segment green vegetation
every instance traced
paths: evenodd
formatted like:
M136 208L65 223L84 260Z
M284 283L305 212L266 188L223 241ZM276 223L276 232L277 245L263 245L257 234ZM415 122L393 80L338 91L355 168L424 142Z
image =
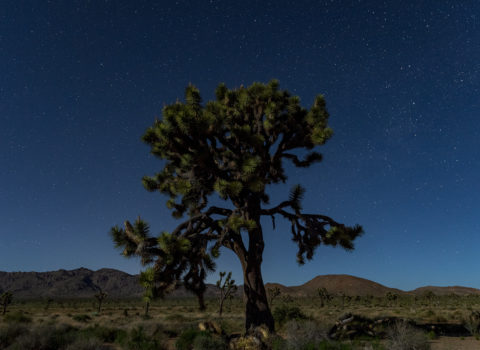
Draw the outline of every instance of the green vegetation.
M218 281L217 280L216 285L220 292L220 297L219 295L220 300L219 307L219 316L221 316L223 311L223 306L226 299L231 299L233 298L233 294L237 291L237 285L236 287L235 282L236 281L231 278L232 272L229 272L222 284L222 280L225 276L226 272L220 272L220 277Z
M231 90L221 83L216 90L216 100L202 105L199 89L191 85L186 88L185 101L164 106L162 120L156 120L142 138L150 146L153 155L163 160L164 168L154 176L143 177L143 185L149 192L157 191L168 196L167 206L176 219L186 215L187 219L170 232L164 231L157 237L151 235L148 224L139 218L133 224L126 220L123 228L116 226L111 229L112 238L126 257L139 256L143 265L154 264L156 289L161 296L181 283L198 297L200 310L204 310L205 276L215 268L214 259L219 256L221 247L232 250L240 259L244 274L245 316L245 330L265 324L269 330L274 330L274 321L268 303L261 270L264 242L261 218L266 215L275 223L275 218L280 217L289 223L292 239L298 247L297 259L300 264L313 258L315 249L322 244L353 249L353 242L363 231L360 226L348 227L324 215L305 213L300 205L305 189L299 185L294 185L287 199L273 206L269 206L268 185L287 182L283 161L291 161L295 167L306 168L322 160L322 155L314 149L326 143L333 133L328 126L328 114L324 97L318 94L309 110L301 106L299 97L279 88L279 83L273 79L267 84L255 83L250 86ZM225 207L209 206L208 201L214 194L229 202ZM243 234L248 237L248 245L244 240Z
M224 310L221 321L216 326L220 331L213 328L199 329L199 323L207 324L218 318L218 298L205 300L206 311L199 312L195 306L198 301L194 298L152 300L147 320L144 316L144 300L105 300L100 315L92 299L78 300L53 300L49 308L45 309L43 300L26 301L15 299L9 306L9 310L0 320L0 349L101 349L108 345L116 349L170 349L192 346L196 349L221 349L227 346L231 335L244 333L243 298L232 298L229 307ZM418 349L426 349L432 340L438 341L442 325L453 326L464 331L455 335L459 342L462 336L467 341L474 341L480 322L480 296L435 296L435 303L431 304L429 300L408 295L399 295L393 307L387 297L360 296L354 297L342 307L342 296L332 294L332 299L321 308L319 303L312 304L311 298L278 298L273 312L277 325L276 334L271 336L268 343L272 349L375 349L379 350L404 349L399 345L415 343ZM381 336L373 337L362 336L332 340L328 333L338 321L345 318L346 312L372 320L384 319L408 319L409 323L387 323ZM425 325L436 324L434 329Z

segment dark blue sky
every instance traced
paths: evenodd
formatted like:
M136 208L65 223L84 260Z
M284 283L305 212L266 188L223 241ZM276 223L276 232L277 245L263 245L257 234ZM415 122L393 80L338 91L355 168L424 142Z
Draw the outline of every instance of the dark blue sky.
M301 97L304 106L310 106L316 93L325 94L335 136L323 147L324 161L306 170L289 169L289 184L271 188L272 204L287 197L290 186L301 182L307 189L303 207L307 212L327 214L347 224L361 223L367 233L358 240L353 253L320 246L313 261L300 268L295 261L295 251L286 222L273 232L269 220L265 220L266 247L263 268L264 280L290 285L303 283L319 274L344 273L371 279L395 288L410 289L426 284L480 286L478 270L480 166L480 3L476 1L176 1L9 1L0 3L0 270L20 271L111 267L138 274L140 262L122 258L108 236L109 227L140 215L150 222L153 232L173 229L177 224L165 206L165 197L144 191L140 177L159 170L162 162L152 157L140 137L156 116L160 117L162 106L183 97L184 87L190 82L199 87L205 101L213 98L213 90L220 81L231 87L278 78L282 87ZM239 261L226 250L218 262L219 270L233 270L236 280L241 281Z

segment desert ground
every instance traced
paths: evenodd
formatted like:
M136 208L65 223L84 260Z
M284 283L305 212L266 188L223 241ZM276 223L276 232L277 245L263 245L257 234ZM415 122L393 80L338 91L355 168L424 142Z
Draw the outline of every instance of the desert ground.
M145 303L141 300L105 300L99 313L97 299L87 299L55 300L51 299L37 300L17 300L8 305L6 314L0 317L0 349L7 349L216 349L227 348L228 339L239 338L244 331L243 301L240 297L227 301L222 317L218 316L218 299L207 299L207 310L203 312L198 311L196 300L191 298L156 300L150 305L149 312L145 316ZM396 298L334 296L322 305L319 298L296 298L279 295L271 304L276 321L277 335L269 335L268 345L273 349L428 349L436 350L480 349L480 338L478 334L480 320L475 317L480 301L479 296L427 296L423 298L413 296ZM352 315L367 320L390 320L373 336L354 333L364 326L360 320L350 331L350 336L330 339L332 327L341 320L354 319ZM404 323L405 327L396 327ZM199 324L205 331L200 331ZM408 342L416 342L413 346ZM412 326L406 325L407 320Z

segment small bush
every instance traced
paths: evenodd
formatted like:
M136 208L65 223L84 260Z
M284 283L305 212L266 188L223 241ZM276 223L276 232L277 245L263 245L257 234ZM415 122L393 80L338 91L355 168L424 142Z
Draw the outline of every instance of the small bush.
M65 350L98 350L109 349L104 346L102 341L98 339L92 338L77 338L74 342L66 347Z
M299 307L295 306L282 305L282 306L275 308L274 313L273 311L273 316L275 320L280 326L291 320L298 320L307 319L306 315L303 313Z
M28 330L25 325L16 323L17 324L10 324L5 327L1 327L0 330L0 349L4 349L8 347L9 345L13 344L17 337L28 332Z
M76 330L69 326L59 326L46 325L27 330L16 338L8 349L11 350L50 350L65 349L70 344L74 342L76 337Z
M77 314L72 317L72 319L79 322L83 322L85 323L91 320L91 317L89 315L85 314Z
M209 332L197 330L192 328L193 329L188 329L181 333L178 339L175 344L176 349L179 350L188 350L192 349L194 342L197 337L204 336L209 337L210 333Z
M389 350L429 350L430 348L429 342L427 336L421 331L416 329L411 326L406 322L402 321L398 321L389 331L387 335L388 341L387 345Z
M94 326L88 327L81 330L80 333L81 337L85 339L94 338L98 339L104 342L112 343L120 339L126 339L127 335L126 331L119 329L113 329L102 326L95 324Z
M31 317L25 315L24 313L20 312L17 312L13 313L5 315L4 320L5 322L10 323L31 323L32 321Z
M198 350L218 350L227 349L227 345L223 339L209 335L203 334L199 334L201 335L196 336L193 342L193 349Z
M128 350L156 350L163 349L163 347L160 340L153 337L149 337L145 332L142 325L131 330L127 337L126 341L122 339L124 344Z
M464 325L467 330L474 336L479 334L480 332L480 312L478 311L471 311L471 312L466 320L464 320Z
M327 338L326 331L320 330L318 326L315 322L311 321L303 321L291 320L286 323L286 344L288 349L300 349L304 350L311 349L316 349L319 343Z

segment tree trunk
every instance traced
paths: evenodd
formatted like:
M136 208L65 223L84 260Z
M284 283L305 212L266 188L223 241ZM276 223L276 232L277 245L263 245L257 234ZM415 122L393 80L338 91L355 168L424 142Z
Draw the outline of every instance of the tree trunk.
M223 308L224 300L225 300L222 295L220 302L219 310L219 314L220 318L222 316Z
M145 307L145 316L148 317L148 315L150 303L147 301Z
M205 311L206 309L206 305L205 305L203 292L201 292L197 294L196 293L199 305L199 310L201 311Z
M7 304L5 303L3 306L3 315L7 314L6 313L7 308Z
M242 264L244 279L244 296L246 299L245 327L247 332L259 326L264 325L272 332L274 331L274 320L268 304L268 300L261 272L261 268L264 245L262 227L260 221L260 204L258 200L249 201L249 209L246 214L246 219L253 219L256 223L256 227L248 231L249 240L248 249L243 258L240 257Z
M246 313L245 327L247 331L253 328L253 329L261 325L265 325L272 333L274 330L274 320L268 305L267 297L261 272L261 262L256 259L248 259L245 265L244 272L244 293L246 301Z

